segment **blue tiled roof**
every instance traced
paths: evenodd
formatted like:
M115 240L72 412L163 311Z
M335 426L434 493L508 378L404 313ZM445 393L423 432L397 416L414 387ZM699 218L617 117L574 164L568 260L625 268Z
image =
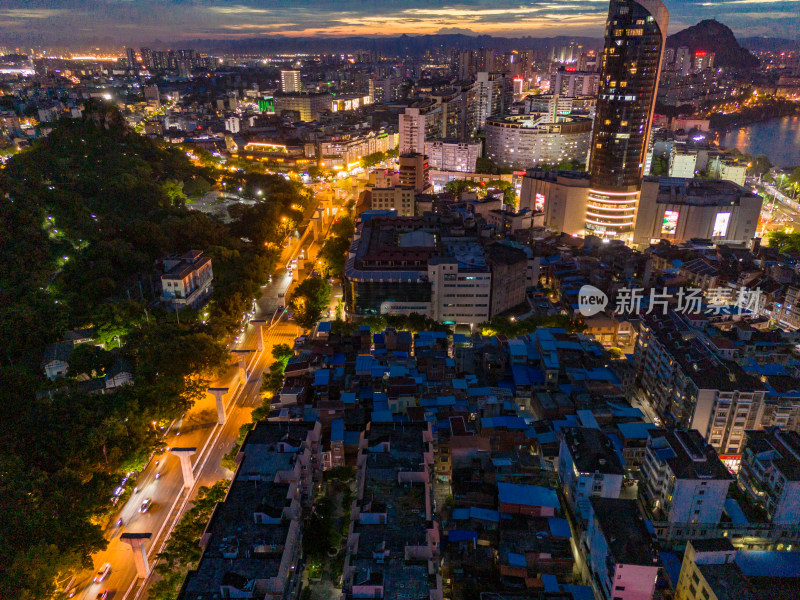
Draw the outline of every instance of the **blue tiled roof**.
M562 591L571 593L574 600L595 600L594 592L590 586L561 584Z
M504 427L508 429L527 429L527 424L524 418L520 417L502 416L496 417L485 417L481 419L481 426L486 428L499 427Z
M345 404L355 404L356 400L356 396L355 392L343 392L341 395L341 401Z
M389 373L390 377L403 377L408 376L409 372L407 367L403 365L392 365L389 369Z
M331 442L339 442L344 441L344 422L342 418L338 419L334 419L331 423Z
M329 385L330 381L330 369L320 369L315 372L314 385Z
M621 417L637 417L642 418L643 416L641 409L625 405L610 403L608 405L611 409L614 416Z
M628 439L646 439L649 437L648 432L649 430L656 429L656 427L653 423L641 422L632 422L630 423L619 423L617 426L623 438Z
M560 588L556 576L551 574L546 574L542 573L540 577L543 583L545 592L559 592Z
M331 321L323 321L318 324L318 331L321 332L327 332L329 333L331 331L332 323Z
M733 498L726 498L724 504L724 509L734 525L740 525L749 523L749 522L737 501Z
M508 561L511 566L522 567L526 567L526 560L524 554L509 552L507 556L508 556Z
M790 577L795 578L800 577L800 552L766 551L741 550L737 553L735 561L745 575L752 577L758 576L781 577Z
M677 585L681 569L681 561L675 553L671 552L659 552L659 556L669 578L673 588L674 589Z
M369 372L373 366L374 360L372 356L361 355L356 358L356 373Z
M571 532L569 523L566 519L554 517L550 517L548 520L548 524L552 535L556 537L562 537L567 538L571 537Z
M457 508L453 510L451 517L454 520L469 520L470 512L468 508Z
M577 410L577 416L581 423L582 427L586 428L595 429L599 429L599 425L596 420L591 410Z
M498 523L500 518L498 511L486 509L475 507L470 507L469 511L470 513L470 518L480 520L493 522Z
M346 364L346 357L344 353L335 353L331 360L331 365L338 366L342 366Z
M393 420L393 416L390 410L373 410L371 417L371 421L378 423L391 423Z
M356 431L346 431L344 435L344 441L345 445L350 446L357 446L360 441L360 432Z
M501 503L558 508L560 507L557 494L554 490L538 486L518 484L502 483L498 483L498 495Z
M477 532L472 531L458 530L450 530L448 533L448 540L451 542L457 542L473 540L477 540L478 535Z
M555 432L546 432L544 433L536 434L536 438L540 444L556 443L558 440Z

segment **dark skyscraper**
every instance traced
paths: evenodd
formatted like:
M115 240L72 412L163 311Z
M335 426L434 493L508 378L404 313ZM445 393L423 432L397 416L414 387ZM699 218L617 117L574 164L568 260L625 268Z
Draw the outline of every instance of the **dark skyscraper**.
M590 175L590 187L587 205L586 226L587 233L607 237L624 237L632 231L641 184L658 84L660 63L667 34L669 14L661 0L611 0L605 35L605 46L600 61L600 82L589 169Z
M135 51L133 48L128 47L126 50L126 58L129 69L133 70L137 68L138 64Z

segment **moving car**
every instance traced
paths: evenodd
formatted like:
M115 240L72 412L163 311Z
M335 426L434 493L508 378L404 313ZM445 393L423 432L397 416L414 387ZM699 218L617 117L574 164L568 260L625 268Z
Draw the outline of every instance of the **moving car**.
M110 590L106 589L104 590L103 590L97 595L96 600L106 600L108 596Z
M110 572L111 568L110 563L106 563L101 566L93 580L96 583L101 582L106 579Z
M139 512L142 513L146 513L149 509L150 508L152 503L152 498L148 498L143 501L143 502L140 507Z

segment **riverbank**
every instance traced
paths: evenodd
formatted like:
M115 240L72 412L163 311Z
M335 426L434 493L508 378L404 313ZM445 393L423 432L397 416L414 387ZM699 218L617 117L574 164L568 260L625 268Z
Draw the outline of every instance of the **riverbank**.
M746 108L736 113L725 114L719 113L710 117L710 130L721 137L733 130L759 123L789 116L800 116L800 103L783 100Z
M762 120L733 129L718 136L719 144L722 148L735 149L752 157L765 155L773 166L783 169L787 169L800 164L800 114Z

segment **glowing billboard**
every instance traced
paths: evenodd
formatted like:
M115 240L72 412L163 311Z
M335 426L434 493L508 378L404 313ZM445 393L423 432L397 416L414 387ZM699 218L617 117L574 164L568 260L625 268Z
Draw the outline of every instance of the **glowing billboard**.
M543 211L545 203L545 196L540 193L535 193L534 211Z
M714 225L713 230L712 237L722 237L726 236L729 225L730 217L731 213L718 213L716 216Z
M679 215L678 211L667 210L664 213L662 224L662 228L661 233L673 235L676 231Z

